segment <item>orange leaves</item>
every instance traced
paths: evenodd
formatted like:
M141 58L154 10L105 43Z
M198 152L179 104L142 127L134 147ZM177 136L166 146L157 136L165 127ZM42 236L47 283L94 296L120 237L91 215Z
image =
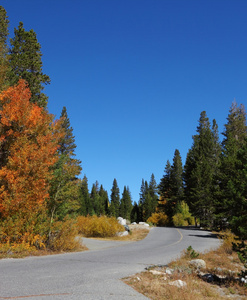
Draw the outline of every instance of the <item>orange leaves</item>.
M58 142L61 137L62 133L58 130L59 122L53 122L53 116L45 110L30 102L30 91L24 80L20 80L17 86L11 87L0 94L0 124L1 128L0 133L0 146L3 141L8 141L8 151L7 162L0 170L0 212L3 217L9 217L16 215L27 217L32 219L36 214L45 209L45 201L48 197L48 182L51 178L50 167L56 162L57 158L55 154L58 147Z

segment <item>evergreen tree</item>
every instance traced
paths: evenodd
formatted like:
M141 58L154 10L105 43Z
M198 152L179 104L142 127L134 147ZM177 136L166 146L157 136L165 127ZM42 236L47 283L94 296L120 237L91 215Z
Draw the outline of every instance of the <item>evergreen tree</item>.
M140 195L138 206L139 208L139 221L143 221L144 220L143 211L143 206L145 201L145 197L147 189L147 182L142 179L142 182L139 195Z
M131 222L135 222L139 223L141 220L140 215L140 211L139 206L135 201L131 212L131 216L130 218Z
M214 181L214 176L216 172L216 162L218 159L215 155L215 151L216 147L215 142L215 132L216 124L214 121L214 129L211 129L209 120L206 115L205 110L200 114L199 125L197 128L197 134L193 138L193 143L192 147L189 151L187 156L184 175L186 199L194 216L200 218L201 225L211 226L214 219L214 213L215 205L212 188Z
M90 195L90 197L92 204L93 210L93 214L96 214L98 217L100 214L100 202L99 189L99 185L97 181L95 181L97 182L93 184L92 187Z
M61 114L61 122L60 131L63 132L63 136L59 142L59 148L57 154L59 158L57 162L53 168L54 175L52 180L50 183L51 186L50 191L50 197L48 203L48 207L52 220L55 216L60 219L64 218L66 214L75 214L81 208L80 201L80 181L78 178L82 170L80 161L74 158L75 154L74 151L76 147L74 140L73 133L72 135L73 130L70 125L69 119L65 107Z
M5 9L1 6L0 7L0 92L6 88L7 88L8 82L7 74L8 70L8 61L7 56L8 50L8 46L7 44L8 40L9 30L8 32L9 22L8 17Z
M99 214L102 215L108 215L109 211L108 212L109 208L109 201L108 194L106 190L105 191L102 185L100 186L99 195Z
M114 215L116 218L119 217L120 200L120 193L116 178L113 181L113 185L111 191L110 200L111 198L111 206L112 206L110 210L112 215L115 211L115 215ZM113 209L114 207L114 211Z
M159 204L158 210L165 212L169 219L169 222L172 223L172 218L176 211L176 207L178 203L182 201L183 197L183 170L182 161L179 150L176 149L174 153L173 163L172 166L168 160L165 169L165 173L160 183L159 188L160 199Z
M170 179L170 183L171 195L175 202L177 203L181 201L183 197L183 170L182 161L179 150L176 149L174 155L173 161L173 165L171 166Z
M63 119L62 126L65 132L65 134L64 138L61 139L59 147L59 153L62 155L68 155L75 156L75 148L76 150L75 138L73 134L73 129L70 124L70 120L69 120L67 111L66 107L63 107L60 118Z
M164 174L158 187L158 191L160 195L161 201L161 202L165 200L165 199L169 199L171 196L171 165L169 160L168 159L165 168Z
M156 210L158 203L158 189L154 174L152 173L149 184L148 190L152 200L151 203L151 210L153 214Z
M142 183L140 191L139 208L139 217L142 221L146 221L156 210L156 208L158 204L158 197L157 192L158 190L154 174L152 174L149 183L143 179L142 178Z
M15 84L20 78L24 79L28 82L31 92L32 96L30 101L35 103L41 107L46 108L48 99L48 97L42 92L44 88L44 84L50 83L50 77L42 73L41 47L37 40L36 34L32 28L30 31L25 31L24 27L22 22L20 22L18 28L14 30L14 38L10 40L11 46L9 57L10 68L9 77L11 84Z
M131 195L129 189L129 187L124 186L124 189L122 195L120 206L120 215L122 218L130 220L131 218L132 204Z
M247 240L247 136L242 146L238 151L237 155L236 168L236 177L229 178L228 187L231 187L231 196L234 200L231 205L232 216L229 221L233 232L243 240Z
M223 149L220 164L220 171L217 177L218 181L219 189L217 195L217 206L216 210L218 223L219 225L223 219L227 219L229 223L235 215L237 216L239 212L238 203L235 187L233 184L238 177L239 173L238 166L238 153L245 143L245 139L247 135L246 116L245 110L243 104L238 107L236 102L233 102L228 115L227 122L225 129L223 133L224 137L222 144Z
M84 216L91 215L93 210L92 204L89 193L88 184L88 180L85 174L81 182L80 189L80 196L79 201L80 207L78 211L79 214Z

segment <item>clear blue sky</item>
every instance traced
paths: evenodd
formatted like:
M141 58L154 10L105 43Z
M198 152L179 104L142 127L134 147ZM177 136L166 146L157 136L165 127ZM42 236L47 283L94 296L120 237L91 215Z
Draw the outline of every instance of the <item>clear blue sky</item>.
M26 30L33 28L42 47L43 72L51 77L51 83L44 91L49 97L49 111L59 117L63 106L66 106L77 144L76 156L82 161L82 178L86 173L89 183L89 190L96 179L110 193L114 177L116 178L122 195L124 185L129 186L133 201L138 201L142 178L149 181L153 172L158 184L164 173L164 167L168 159L172 162L175 149L179 149L184 163L188 149L192 146L192 137L195 133L201 111L205 110L211 122L215 118L222 133L232 101L236 99L237 103L247 105L247 0L77 0L1 0L0 4L6 9L10 22L10 36L13 37L13 29L22 21Z

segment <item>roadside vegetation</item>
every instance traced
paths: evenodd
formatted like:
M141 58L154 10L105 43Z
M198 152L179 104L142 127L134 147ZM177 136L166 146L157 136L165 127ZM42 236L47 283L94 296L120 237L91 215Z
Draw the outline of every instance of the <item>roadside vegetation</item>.
M233 299L246 299L247 295L247 284L240 280L244 267L239 257L237 252L233 251L232 244L238 242L234 236L229 232L220 233L219 238L222 238L222 244L218 249L203 253L197 253L192 247L188 247L181 256L177 259L164 266L155 266L148 268L145 272L123 279L125 283L131 286L139 292L153 300L167 299L172 300L189 300L193 299L198 300L210 299L214 300ZM191 262L194 259L200 259L204 260L206 264L205 268L199 268L192 265Z

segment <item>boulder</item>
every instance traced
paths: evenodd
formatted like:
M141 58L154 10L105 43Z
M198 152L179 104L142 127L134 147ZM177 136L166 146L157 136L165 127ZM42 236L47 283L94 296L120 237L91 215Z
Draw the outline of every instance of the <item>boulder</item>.
M143 225L149 227L149 226L150 225L145 222L139 222L139 225Z
M193 259L195 260L191 260L189 263L190 265L196 267L198 269L205 269L206 267L206 262L204 260L200 259Z
M117 219L119 223L120 224L124 226L126 225L126 219L121 218L123 217L118 217Z

